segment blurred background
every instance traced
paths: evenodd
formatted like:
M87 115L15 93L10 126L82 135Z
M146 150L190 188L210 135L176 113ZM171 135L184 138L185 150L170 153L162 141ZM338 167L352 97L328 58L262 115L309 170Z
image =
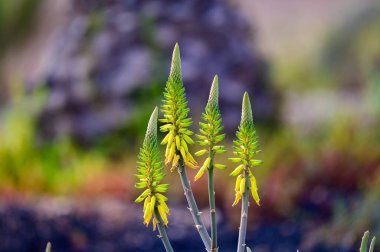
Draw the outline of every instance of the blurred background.
M380 237L380 3L376 0L289 0L279 1L223 0L145 1L131 0L0 0L0 252L43 251L47 240L52 242L54 251L164 251L160 241L151 230L142 224L142 206L132 203L139 192L134 189L136 155L143 138L150 113L159 104L169 70L172 49L178 40L181 49L183 76L196 132L198 119L206 102L213 75L219 74L221 110L227 135L225 144L229 150L240 118L241 99L245 89L250 93L262 151L260 158L266 163L256 169L262 206L250 205L247 244L257 252L276 251L357 251L361 235L368 229ZM196 233L186 206L178 176L169 172L165 180L171 184L169 191L171 213L168 233L176 251L203 251L201 241ZM220 251L234 251L236 247L240 207L232 207L234 180L228 177L228 171L216 171L216 193ZM192 184L205 221L208 226L208 199L205 178ZM232 167L225 154L219 161Z

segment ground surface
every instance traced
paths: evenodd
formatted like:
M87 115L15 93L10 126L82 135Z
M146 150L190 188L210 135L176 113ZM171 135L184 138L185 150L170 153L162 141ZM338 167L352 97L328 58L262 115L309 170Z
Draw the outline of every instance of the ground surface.
M13 252L42 251L47 241L52 241L54 252L67 251L89 251L93 252L102 251L164 251L159 239L153 234L150 228L145 228L141 221L140 207L133 204L126 204L116 199L86 200L77 200L41 198L27 201L28 203L1 201L0 208L0 252ZM306 241L301 234L312 227L309 222L278 221L271 223L264 223L249 226L248 242L257 252L272 251L294 251L301 246L307 248L306 244L300 245ZM192 226L192 221L185 207L171 207L172 211L170 218L169 234L174 248L179 251L203 251L200 240ZM223 251L234 251L237 239L237 231L228 224L225 217L219 219L219 244ZM357 251L348 249L329 247L314 244L308 251ZM218 212L221 218L222 213Z

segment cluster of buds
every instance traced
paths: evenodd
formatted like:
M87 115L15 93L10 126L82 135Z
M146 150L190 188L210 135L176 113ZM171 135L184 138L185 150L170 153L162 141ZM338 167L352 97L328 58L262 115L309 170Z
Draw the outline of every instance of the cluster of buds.
M196 168L197 163L189 151L188 146L195 143L191 138L193 132L187 128L192 125L192 119L188 118L189 108L187 107L187 103L185 91L182 80L180 54L178 44L176 44L173 54L171 68L168 80L165 89L163 103L161 110L164 116L164 118L159 121L165 124L160 127L161 131L167 133L161 144L166 144L165 159L165 165L171 165L172 171L177 167L181 159L185 165L191 168Z
M160 183L164 177L163 168L158 146L157 133L157 124L158 110L156 107L150 118L147 129L144 141L139 153L137 165L138 165L137 174L138 181L135 186L137 189L145 189L143 193L134 201L139 203L144 202L143 212L144 214L144 224L148 226L153 217L153 228L155 231L158 220L155 214L157 210L163 222L166 226L168 223L167 215L171 213L166 203L167 199L163 194L168 190L168 184L160 184Z
M211 88L208 102L206 106L205 111L202 115L203 122L199 122L200 130L200 134L195 136L199 139L198 144L206 148L195 153L196 156L201 156L207 153L208 155L195 177L195 181L201 178L206 170L214 167L218 169L226 169L226 166L221 164L211 164L211 161L216 154L221 154L226 152L225 148L221 145L216 145L220 142L225 138L225 134L220 134L223 129L221 116L219 108L218 99L219 94L218 81L218 77L215 75Z
M236 136L237 138L234 142L234 153L237 157L228 159L231 161L239 164L230 174L230 176L237 176L235 188L235 200L233 204L234 206L239 202L246 190L250 190L253 198L258 205L260 200L258 195L258 191L255 177L252 173L251 168L262 164L262 161L254 159L256 155L260 152L258 149L258 140L255 128L253 122L251 105L247 91L243 97L241 121Z

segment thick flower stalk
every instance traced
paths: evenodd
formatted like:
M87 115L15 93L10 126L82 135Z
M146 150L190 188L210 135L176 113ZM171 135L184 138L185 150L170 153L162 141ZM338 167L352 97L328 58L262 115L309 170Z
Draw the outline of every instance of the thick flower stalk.
M255 177L252 173L251 169L256 166L260 165L263 161L255 159L256 154L259 153L258 146L258 140L253 122L251 105L247 91L245 92L242 104L242 113L240 125L236 134L237 138L234 142L234 154L238 157L230 158L231 161L239 164L231 173L230 175L235 177L237 176L235 188L235 199L233 206L237 204L242 198L242 207L238 246L237 251L241 252L245 251L245 241L248 212L248 206L249 190L251 193L253 198L258 206L260 201Z
M208 102L205 108L205 111L202 115L203 122L199 122L200 130L200 134L195 136L199 139L198 144L205 147L205 148L195 153L196 156L201 156L207 154L207 157L195 177L196 180L203 176L204 172L208 170L208 186L210 210L211 226L211 251L217 251L218 248L217 243L217 234L216 215L215 202L214 179L214 167L218 169L226 169L225 165L214 163L214 158L216 154L221 154L226 152L224 146L217 144L224 139L225 135L220 133L223 129L221 116L219 108L218 97L219 90L218 85L218 77L215 75L211 88Z
M151 116L148 125L144 141L138 157L137 168L138 172L137 177L139 181L136 183L135 187L139 189L145 189L135 201L139 203L144 201L143 208L143 215L144 223L147 227L152 219L153 229L154 231L158 227L160 235L165 247L166 251L173 251L166 233L164 226L168 226L168 219L167 215L171 213L166 203L167 199L164 194L168 189L168 184L161 184L162 179L164 178L163 167L159 151L157 136L157 125L158 109L156 107Z
M171 167L171 171L178 170L186 198L196 227L207 250L209 251L211 241L201 217L191 189L184 165L195 169L197 164L190 152L188 146L194 143L191 136L194 133L187 128L192 124L191 118L188 118L189 108L187 107L187 103L185 91L182 80L180 53L178 44L176 44L174 48L172 59L171 68L169 76L164 93L163 104L161 110L165 118L159 120L164 124L160 129L167 134L161 143L162 144L166 144L165 159L165 164Z

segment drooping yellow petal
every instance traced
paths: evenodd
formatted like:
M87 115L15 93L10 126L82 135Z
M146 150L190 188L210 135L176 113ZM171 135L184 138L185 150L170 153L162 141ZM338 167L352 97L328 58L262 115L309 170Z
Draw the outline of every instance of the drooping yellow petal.
M231 172L230 175L231 176L236 176L240 173L242 173L240 172L244 169L244 165L242 164L240 165L234 169L235 170Z
M167 144L169 139L170 134L171 133L167 134L164 138L161 143L162 145Z
M146 209L144 213L144 223L147 227L148 226L153 214L152 202L149 202L146 207Z
M250 180L251 186L250 184L251 188L251 193L253 198L258 206L260 206L260 199L258 194L258 190L256 180L254 176L251 176Z
M181 141L181 145L184 149L186 153L187 152L189 151L188 148L188 147L185 141L182 139Z
M158 208L158 211L162 219L165 226L169 225L168 224L168 220L167 215L164 209L160 206L156 207Z
M236 193L240 191L240 184L242 177L242 175L239 175L236 180L235 189L235 191Z
M153 223L153 231L155 231L156 230L157 222L156 218L154 216L153 220L152 225Z
M195 169L198 167L192 163L191 163L187 161L183 162L186 163L184 164L190 168Z
M191 163L196 164L197 164L197 163L193 157L190 153L191 152L187 152L186 156L187 160L189 160Z
M220 164L214 164L214 167L221 170L224 170L228 167L226 165Z
M246 178L242 178L240 182L240 194L244 194L245 193L246 185Z
M195 155L197 156L201 156L205 154L206 152L207 154L207 150L206 149L202 149L202 150L196 152Z
M237 192L235 195L235 199L232 205L233 206L235 206L240 200L242 196L243 195L239 193L241 192Z
M179 135L176 135L175 139L176 145L177 150L180 150L181 144L180 138Z

